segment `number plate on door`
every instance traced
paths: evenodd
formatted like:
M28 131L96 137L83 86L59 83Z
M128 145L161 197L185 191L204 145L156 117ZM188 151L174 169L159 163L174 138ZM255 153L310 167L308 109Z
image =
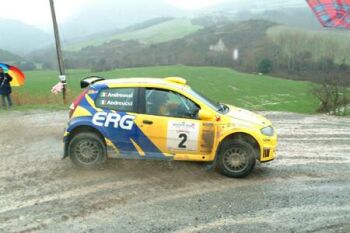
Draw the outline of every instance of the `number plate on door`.
M168 125L167 138L167 146L169 150L195 151L198 151L198 145L199 127L199 123L195 122L175 121L169 121Z

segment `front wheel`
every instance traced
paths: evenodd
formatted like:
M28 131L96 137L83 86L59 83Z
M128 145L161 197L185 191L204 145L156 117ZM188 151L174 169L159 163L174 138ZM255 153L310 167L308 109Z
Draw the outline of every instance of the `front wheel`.
M251 172L255 166L256 159L255 159L253 147L248 143L244 141L238 140L231 140L233 141L228 141L223 144L219 152L217 160L217 166L220 172L225 175L231 177L238 178L242 178L246 176L251 173Z
M100 137L94 133L87 132L83 132L74 136L70 142L68 148L68 153L72 162L76 165L80 167L86 168L90 168L97 167L101 165L105 162L107 158L106 145Z

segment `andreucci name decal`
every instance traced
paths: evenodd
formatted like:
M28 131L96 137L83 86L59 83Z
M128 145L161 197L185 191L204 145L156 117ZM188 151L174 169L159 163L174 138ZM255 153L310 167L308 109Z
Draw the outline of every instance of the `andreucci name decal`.
M105 92L101 94L101 97L118 98L133 98L133 93L127 94L119 93Z
M104 105L120 106L124 106L131 107L133 106L133 102L127 101L122 102L120 101L105 100L101 100L101 104Z
M117 113L98 112L94 114L92 121L94 125L102 127L108 127L112 124L114 128L118 128L119 127L122 129L127 130L131 130L134 124L134 122L135 116L130 115L126 115L122 116L121 115Z

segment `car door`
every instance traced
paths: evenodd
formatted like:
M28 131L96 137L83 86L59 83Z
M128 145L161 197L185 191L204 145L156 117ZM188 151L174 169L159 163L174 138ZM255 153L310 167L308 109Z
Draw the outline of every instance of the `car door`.
M144 100L143 112L142 110L137 118L137 123L140 127L143 134L158 148L161 153L152 153L152 151L148 151L151 157L158 157L167 156L171 157L176 156L180 159L187 159L182 156L189 156L188 159L194 159L202 154L201 139L203 135L203 122L197 119L197 114L200 108L197 104L179 93L167 89L151 88L145 88L142 95Z

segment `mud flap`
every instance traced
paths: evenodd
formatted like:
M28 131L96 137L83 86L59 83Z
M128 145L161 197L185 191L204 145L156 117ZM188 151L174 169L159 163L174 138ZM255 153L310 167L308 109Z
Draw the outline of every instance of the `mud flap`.
M68 143L64 143L64 146L63 153L61 153L61 160L66 159L64 158L68 157Z

